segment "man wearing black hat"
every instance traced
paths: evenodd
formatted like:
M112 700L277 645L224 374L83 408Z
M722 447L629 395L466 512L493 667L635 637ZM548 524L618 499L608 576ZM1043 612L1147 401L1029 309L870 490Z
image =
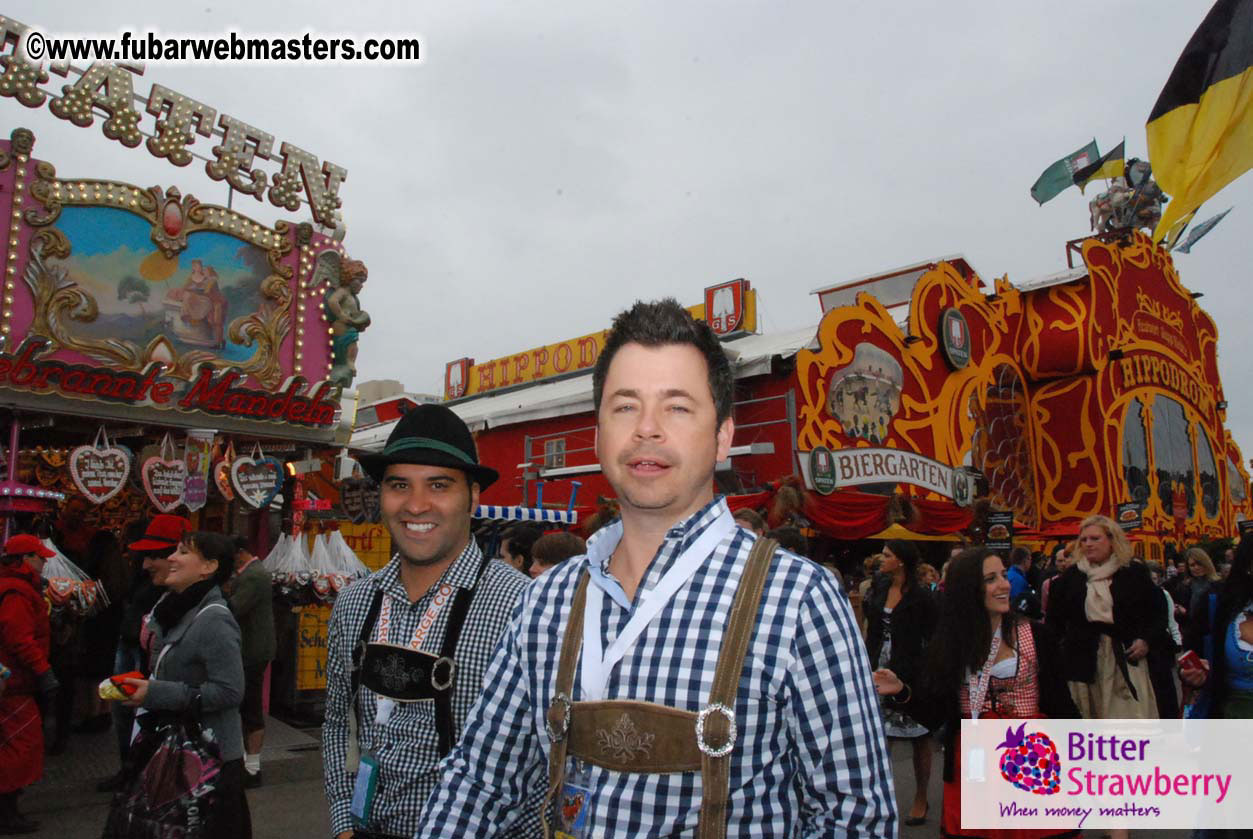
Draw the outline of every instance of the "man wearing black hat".
M381 513L392 539L394 558L387 566L344 591L336 601L328 629L327 694L323 742L326 787L333 833L338 837L413 837L426 799L439 777L436 768L458 739L465 716L479 694L483 672L528 579L502 562L486 560L471 535L471 519L481 492L498 478L497 472L479 463L472 435L458 416L442 405L422 405L410 411L398 422L382 452L360 458L365 471L379 484ZM529 818L517 835L533 835L537 829L538 799Z

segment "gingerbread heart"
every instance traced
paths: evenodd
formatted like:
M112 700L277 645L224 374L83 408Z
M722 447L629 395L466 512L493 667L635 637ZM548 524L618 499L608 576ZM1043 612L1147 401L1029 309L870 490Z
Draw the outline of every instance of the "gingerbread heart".
M182 503L186 479L186 463L181 459L165 459L159 455L146 460L141 471L144 488L155 507L162 513L169 513Z
M231 464L225 459L218 462L215 466L213 472L213 476L214 484L225 500L230 501L234 499L235 495L234 491L231 485L230 472Z
M70 473L76 487L92 503L99 505L104 503L115 495L125 486L131 467L129 453L117 446L99 447L88 445L74 449L69 458Z
M230 472L231 481L240 499L254 508L262 508L268 505L281 489L284 477L282 463L274 457L266 456L257 457L249 456L238 457L231 465Z

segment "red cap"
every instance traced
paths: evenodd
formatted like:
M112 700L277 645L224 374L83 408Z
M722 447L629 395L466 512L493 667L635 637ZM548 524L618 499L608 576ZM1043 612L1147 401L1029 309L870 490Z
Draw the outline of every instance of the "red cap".
M56 555L54 551L50 550L38 537L30 534L18 534L8 539L3 546L3 555L8 556L22 556L30 554L35 554L43 558L50 558Z
M185 533L191 529L191 523L184 517L168 514L161 514L154 517L149 523L144 534L144 538L128 545L129 550L140 551L153 551L173 548L180 542Z

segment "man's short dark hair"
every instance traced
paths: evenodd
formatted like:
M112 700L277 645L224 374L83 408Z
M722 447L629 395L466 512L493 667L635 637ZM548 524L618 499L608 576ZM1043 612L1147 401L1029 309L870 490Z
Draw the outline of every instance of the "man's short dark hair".
M586 544L584 540L575 534L563 531L543 535L535 543L532 549L532 560L544 566L553 566L572 557L581 555L586 552Z
M1030 564L1032 558L1030 550L1022 546L1018 546L1013 548L1010 555L1010 565L1015 566L1026 564Z
M650 302L638 301L629 309L616 316L596 363L593 374L594 409L599 415L604 385L611 362L619 349L630 342L647 347L674 345L691 345L701 353L707 363L708 379L719 426L731 416L734 386L734 378L731 366L716 336L707 323L697 320L673 298Z
M511 526L502 534L502 540L507 540L510 553L523 559L524 564L528 565L531 559L533 546L544 532L534 525L524 523Z
M776 540L781 547L803 557L808 557L808 541L800 529L794 526L784 526L767 531L764 537Z
M234 550L236 554L243 552L247 552L251 554L251 550L247 538L241 535L234 535L232 539Z

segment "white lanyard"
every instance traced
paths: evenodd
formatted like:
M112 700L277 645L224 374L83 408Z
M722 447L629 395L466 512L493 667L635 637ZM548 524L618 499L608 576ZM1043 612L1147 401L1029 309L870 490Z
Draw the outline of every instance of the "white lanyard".
M584 635L581 665L581 688L586 701L602 700L609 673L639 637L647 626L706 561L709 555L736 527L730 511L724 511L688 549L683 552L652 590L641 594L635 612L613 643L604 652L600 627L603 593L594 577L587 588L583 628Z
M454 590L452 585L445 583L440 586L426 612L415 629L413 636L408 645L409 649L418 651L438 616L452 595ZM384 595L378 618L377 643L387 643L392 621L391 617L392 599L390 595Z
M1001 642L1001 631L999 627L992 639L989 654L977 678L973 673L968 679L968 696L972 720L978 720L984 699L990 683L991 673Z

